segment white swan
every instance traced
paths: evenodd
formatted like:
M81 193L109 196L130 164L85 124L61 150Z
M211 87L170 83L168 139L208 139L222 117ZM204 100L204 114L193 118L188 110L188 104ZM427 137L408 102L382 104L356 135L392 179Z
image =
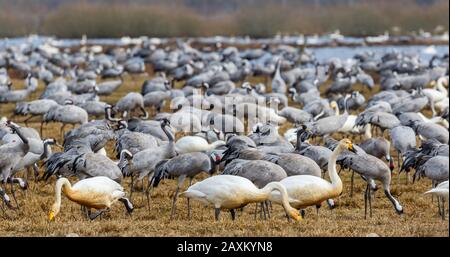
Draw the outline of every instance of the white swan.
M338 132L345 133L360 134L364 133L366 128L361 126L355 126L357 117L356 115L348 114L347 118L344 124L338 131ZM339 117L340 113L339 107L335 100L330 103L330 107L334 109L335 111L335 115Z
M448 180L439 184L434 188L424 193L425 194L429 194L436 195L438 198L438 203L439 213L442 218L442 220L445 220L445 202L449 200L449 182ZM441 200L442 198L442 202L441 204Z
M435 103L442 101L447 98L448 98L448 92L444 85L444 84L448 86L448 78L446 77L440 77L437 81L437 82L432 81L433 88L426 88L422 90L423 94L428 98L431 103L431 108L433 113L433 117L436 116L435 105Z
M217 148L218 147L223 146L226 144L224 141L220 140L214 142L210 144L209 144L207 140L201 137L197 136L185 136L180 139L176 142L175 146L177 153L182 154L192 152L201 152L213 150Z
M263 188L259 189L249 180L243 177L228 175L220 175L216 176L210 177L189 187L186 191L182 193L183 196L197 200L207 205L212 205L215 209L215 218L218 220L221 208L230 210L233 220L235 217L234 210L245 206L251 203L256 203L263 202L267 200L271 200L271 192L275 190L279 191L281 194L280 202L288 215L296 220L301 220L301 217L298 211L290 206L288 200L288 195L284 186L278 182L272 182L268 184Z
M425 122L429 123L440 124L446 128L449 128L449 124L446 119L442 118L443 117L437 116L432 118L428 118L420 112L417 112L418 116Z
M72 186L67 178L62 178L58 179L55 186L55 197L56 199L49 213L49 220L53 220L60 211L61 205L61 191L70 200L79 204L89 209L93 208L101 211L89 216L92 220L105 211L109 210L113 203L117 201L123 202L129 214L133 211L133 206L129 200L125 197L126 193L121 185L107 177L101 176L80 180Z
M354 149L351 141L343 138L333 152L328 163L328 173L331 179L331 183L319 177L308 175L300 175L287 177L279 182L287 189L291 206L297 209L303 209L309 206L320 205L323 201L337 197L342 193L343 185L341 180L336 170L336 160L340 153L347 149L354 152ZM272 193L274 201L278 203L281 199L279 193Z
M449 182L448 180L439 184L434 188L424 193L425 194L432 194L437 196L442 197L448 201L449 197Z

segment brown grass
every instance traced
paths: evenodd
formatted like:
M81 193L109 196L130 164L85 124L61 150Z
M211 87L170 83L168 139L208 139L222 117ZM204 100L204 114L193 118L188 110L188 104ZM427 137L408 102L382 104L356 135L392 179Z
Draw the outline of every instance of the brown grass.
M441 220L437 213L436 202L432 202L431 197L421 194L430 188L431 184L429 180L423 179L413 184L406 185L404 173L398 184L396 171L393 176L392 193L403 205L405 212L404 216L398 216L390 203L381 190L375 193L372 218L364 219L364 210L363 191L366 184L357 175L354 196L349 198L350 173L344 170L340 175L344 182L344 193L334 201L339 206L331 212L325 203L317 216L314 206L306 210L306 217L301 223L288 223L280 206L274 205L271 220L254 219L254 205L247 206L242 213L238 211L236 221L232 222L228 213L223 212L220 221L214 221L213 209L204 207L198 203L193 203L193 215L191 219L187 219L186 199L179 198L176 218L169 220L171 200L176 185L175 181L165 180L153 192L151 209L147 208L144 195L140 192L134 192L132 200L136 208L131 217L126 214L122 205L118 204L101 219L89 221L81 214L79 206L63 197L61 213L57 217L55 222L49 222L47 214L54 200L54 186L55 178L51 178L48 183L32 181L27 193L17 192L21 210L7 212L8 218L0 218L0 236L64 236L70 233L75 233L82 236L291 236L295 237L312 236L365 236L370 233L376 233L381 236L449 236L449 222ZM128 78L123 86L111 96L101 100L113 102L128 91L139 91L144 77L139 77L135 81ZM59 138L59 125L48 125L44 132L45 136ZM0 115L10 115L15 105L0 105ZM126 178L123 186L128 189L130 180ZM40 123L31 123L31 126L37 128ZM108 149L109 156L113 157L110 145ZM15 85L23 82L15 80ZM288 128L284 125L283 130ZM198 180L206 177L202 176Z

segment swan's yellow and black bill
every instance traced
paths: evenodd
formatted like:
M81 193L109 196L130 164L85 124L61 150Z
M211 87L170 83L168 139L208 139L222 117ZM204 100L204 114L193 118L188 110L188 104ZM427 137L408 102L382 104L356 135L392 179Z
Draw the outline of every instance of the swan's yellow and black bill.
M302 215L297 211L293 211L292 213L291 211L291 217L297 221L302 221L303 219Z
M349 151L350 151L356 154L357 153L355 148L354 148L352 143L349 143L347 147Z
M54 220L55 216L53 211L50 211L49 214L49 220L52 221Z

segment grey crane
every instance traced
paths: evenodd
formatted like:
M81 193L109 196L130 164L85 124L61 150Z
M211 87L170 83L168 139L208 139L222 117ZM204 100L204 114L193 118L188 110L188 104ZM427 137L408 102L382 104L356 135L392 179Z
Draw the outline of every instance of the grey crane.
M119 100L114 106L113 109L114 112L120 112L122 113L122 117L128 117L133 110L138 109L142 112L142 116L140 116L144 119L148 119L148 114L144 107L144 99L142 95L138 93L134 92L130 92Z
M168 128L170 124L169 120L163 119L160 124L161 127L166 134L169 140L168 144L162 145L156 148L146 149L137 153L133 155L129 151L123 150L120 154L119 166L124 176L132 176L132 180L136 175L138 180L142 180L145 176L149 175L149 180L151 179L150 175L152 175L158 162L164 159L172 158L177 154L175 150L175 139L173 134ZM133 182L130 187L133 188Z
M393 197L390 191L391 176L391 172L388 167L384 162L377 158L369 154L363 154L350 154L345 156L341 161L343 165L351 168L352 170L366 178L368 182L366 188L364 197L365 203L365 218L367 218L367 205L369 206L370 214L370 218L372 215L372 198L371 193L372 189L371 184L370 186L371 181L379 181L382 183L385 195L390 200L398 214L403 214L403 208L398 201L398 200Z
M98 95L102 96L106 96L110 95L114 92L123 84L123 80L121 79L119 80L114 80L106 81L102 82L97 85L98 89Z
M273 79L272 80L271 88L272 86L272 92L276 93L285 94L286 94L287 90L287 86L286 83L281 76L280 70L281 66L281 59L277 60L276 69Z
M384 130L393 128L398 126L401 125L401 124L398 118L394 115L390 113L378 111L374 112L365 110L367 111L365 111L359 114L356 120L355 125L360 126L364 126L368 124L370 124L381 129L382 133L384 133Z
M394 162L394 161L390 154L390 147L391 143L386 139L382 137L378 137L376 138L370 138L365 140L359 144L358 144L366 153L381 159L384 157L389 163L389 167L392 173L395 167Z
M71 169L74 175L78 177L80 180L86 178L100 176L104 176L109 178L119 183L120 183L123 177L121 171L115 162L103 154L91 152L87 152L79 155L74 158L71 165Z
M426 122L413 122L411 126L420 137L424 139L435 139L444 144L448 144L449 140L449 135L448 130L441 126L437 124Z
M168 139L167 135L161 127L159 121L153 120L143 120L136 118L132 118L127 121L128 123L128 129L132 131L139 132L152 135L153 136L162 141L168 141ZM174 133L172 128L170 128L172 133Z
M412 128L405 126L398 126L389 130L389 134L391 139L393 148L397 151L398 160L397 164L399 169L401 168L401 158L405 156L406 152L412 150L416 148L416 136L414 131Z
M75 127L75 124L84 124L88 122L88 114L85 110L80 107L70 104L60 105L50 108L48 112L43 116L43 123L54 122L61 122L62 124L60 131L60 134L63 135L64 128L67 124L71 124Z
M36 116L40 116L44 115L52 108L58 105L54 100L44 99L37 99L39 100L35 100L28 102L20 102L16 104L16 107L14 113L16 115L22 115L26 116L29 115L31 116L27 118L23 121L27 127L28 125L28 121L34 117ZM43 122L41 122L41 135L42 133L42 128Z
M154 136L140 132L136 132L128 130L126 121L121 120L119 123L119 127L117 131L116 130L117 137L115 145L115 150L117 154L117 158L120 158L120 153L124 150L128 150L131 154L135 154L146 149L158 147L158 142Z
M311 114L303 110L298 109L294 107L284 107L278 114L283 117L287 119L287 121L288 121L295 124L303 124L312 121L313 118Z
M297 135L296 147L295 152L296 152L315 161L321 169L325 172L328 166L328 161L333 151L325 147L316 145L310 145L304 141L309 137L306 126L304 124L299 128L298 128L296 133Z
M115 134L111 126L107 120L99 120L95 121L92 121L88 123L84 124L77 128L71 130L65 134L64 138L63 145L65 149L70 149L74 145L83 144L89 147L93 152L97 152L104 148L109 141L115 139Z
M214 151L209 154L201 152L196 152L181 154L169 160L162 160L156 165L155 174L147 190L147 196L149 199L152 188L157 187L161 180L167 177L174 177L178 178L178 183L173 200L171 212L171 219L176 211L176 203L179 191L183 185L186 178L189 178L189 185L191 187L194 177L203 172L205 172L211 175L218 171L220 160L220 155ZM191 213L190 202L188 198L188 216L190 219Z

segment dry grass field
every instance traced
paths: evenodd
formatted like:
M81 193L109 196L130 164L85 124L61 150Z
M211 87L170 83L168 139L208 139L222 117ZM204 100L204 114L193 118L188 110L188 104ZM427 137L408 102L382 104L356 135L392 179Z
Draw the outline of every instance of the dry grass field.
M6 216L0 211L0 236L65 236L71 233L75 233L81 236L285 236L296 237L319 236L365 236L370 233L375 233L381 236L449 236L449 220L442 221L437 212L437 202L432 202L431 197L422 194L431 187L431 181L424 179L406 185L405 173L398 182L398 172L396 167L392 183L392 193L402 204L405 212L403 216L397 215L388 199L384 195L381 189L376 192L373 203L373 218L364 219L364 202L363 193L366 183L357 175L353 198L349 196L351 172L342 171L341 176L344 183L344 190L341 196L335 200L338 207L331 211L325 203L317 215L314 207L306 209L306 217L302 222L290 223L286 220L281 206L273 205L272 217L267 220L260 219L259 215L254 219L255 205L249 205L241 212L237 211L237 220L233 222L228 213L222 212L220 220L215 222L213 209L204 207L195 201L192 206L193 213L191 220L187 218L186 198L179 198L177 213L174 219L170 219L171 198L176 187L175 181L165 180L153 191L151 208L147 207L144 194L138 191L133 194L132 201L136 207L131 217L127 215L123 205L117 203L108 214L93 221L89 221L81 214L79 206L63 197L61 212L53 223L48 221L48 212L54 200L54 176L47 182L30 181L30 186L26 193L17 191L18 200L21 206L20 210L6 210ZM137 77L133 80L128 77L122 87L112 95L101 99L112 103L129 91L139 91L143 80L148 77ZM49 124L44 131L44 137L54 137L61 141L59 134L60 124ZM0 105L0 116L11 116L14 105ZM129 191L130 178L124 179L124 185ZM113 159L112 144L107 148L109 156ZM22 125L23 117L15 117L14 121ZM15 85L21 86L23 80L15 80ZM38 128L40 123L34 122L29 125ZM44 86L40 85L39 91L35 98L42 90ZM61 151L55 147L53 151ZM396 153L391 153L396 159ZM288 129L286 125L282 130Z

